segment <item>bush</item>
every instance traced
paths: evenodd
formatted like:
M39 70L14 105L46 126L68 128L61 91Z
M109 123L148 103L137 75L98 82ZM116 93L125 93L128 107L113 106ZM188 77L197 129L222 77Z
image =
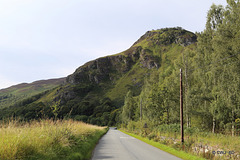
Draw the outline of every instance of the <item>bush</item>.
M86 122L88 121L88 116L84 115L76 115L75 117L74 115L74 120Z
M186 128L184 131L186 135L191 136L194 134L199 133L199 129L195 127L190 127L192 128Z
M154 139L156 136L156 134L152 132L153 133L148 134L147 137L149 140Z
M130 121L127 126L127 129L130 131L134 131L136 127L135 124L135 122L134 121Z
M192 151L192 146L195 142L195 140L191 138L187 140L184 142L185 151L190 152Z
M173 133L180 132L180 125L178 124L168 124L170 125L165 124L163 125L161 125L157 127L157 130L161 133Z

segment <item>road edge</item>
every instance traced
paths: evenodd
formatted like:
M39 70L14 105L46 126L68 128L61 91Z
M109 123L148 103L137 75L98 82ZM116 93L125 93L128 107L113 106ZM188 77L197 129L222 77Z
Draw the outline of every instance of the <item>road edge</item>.
M109 131L109 127L107 127L105 133L101 135L101 138L100 136L97 142L96 142L94 147L93 148L91 152L91 155L90 160L92 160L96 146L100 143L99 142L104 135Z
M127 132L123 130L120 129L118 130L124 133L140 140L146 143L159 149L175 156L183 159L184 160L205 160L204 158L198 157L194 155L192 155L183 151L179 151L175 149L155 141L151 140L148 139L132 133Z

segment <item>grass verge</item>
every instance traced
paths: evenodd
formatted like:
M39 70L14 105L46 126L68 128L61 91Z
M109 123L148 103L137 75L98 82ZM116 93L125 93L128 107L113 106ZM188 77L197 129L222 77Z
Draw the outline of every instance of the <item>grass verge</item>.
M201 158L187 153L183 151L179 151L175 149L165 145L146 138L144 138L140 136L134 134L121 130L120 131L122 132L138 139L146 143L151 145L164 151L176 156L185 160L206 160L203 158Z
M20 122L12 120L7 123L0 123L0 159L15 160L15 159L22 160L81 160L90 159L94 148L98 141L107 131L107 127L100 127L86 124L81 122L70 120L57 120L59 121L48 120L34 121L26 123L27 122Z

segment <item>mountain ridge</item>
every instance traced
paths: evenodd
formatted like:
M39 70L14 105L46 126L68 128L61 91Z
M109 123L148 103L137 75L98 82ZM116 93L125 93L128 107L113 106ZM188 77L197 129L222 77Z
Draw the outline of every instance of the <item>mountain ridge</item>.
M36 85L34 84L39 85L50 83L52 84L53 83L61 82L63 83L65 81L66 77L62 77L64 78L54 78L39 80L38 80L28 83L23 82L25 83L16 84L5 88L0 89L0 92L4 92L12 89L12 88L16 89L15 88L17 89L19 88L26 87L28 85Z

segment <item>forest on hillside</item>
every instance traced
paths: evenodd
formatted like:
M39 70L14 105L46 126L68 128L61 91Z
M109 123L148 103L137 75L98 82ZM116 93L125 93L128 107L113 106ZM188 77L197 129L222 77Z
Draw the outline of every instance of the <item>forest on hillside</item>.
M152 126L179 124L180 119L179 98L179 69L182 68L183 72L183 86L184 90L183 94L184 100L184 122L188 128L193 127L197 128L203 131L210 131L214 133L226 133L234 135L239 134L240 128L240 15L240 2L235 0L228 0L228 5L225 7L213 4L207 14L207 19L206 26L203 32L197 34L198 40L197 44L186 47L180 56L176 59L165 55L165 60L159 70L154 72L150 77L146 79L140 95L135 95L130 91L126 94L124 105L121 110L120 118L122 123L125 127L133 124L133 122L143 121Z

